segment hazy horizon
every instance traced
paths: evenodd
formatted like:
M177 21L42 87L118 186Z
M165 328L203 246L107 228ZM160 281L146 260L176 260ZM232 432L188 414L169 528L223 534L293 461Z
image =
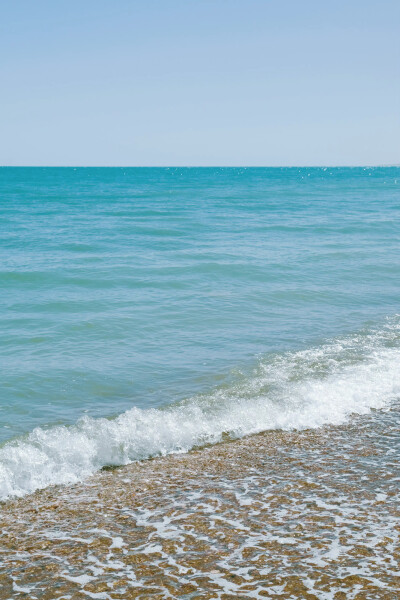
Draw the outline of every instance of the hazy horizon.
M395 165L400 163L400 79L399 4L393 0L384 0L377 9L376 2L356 0L326 5L313 0L279 2L208 0L198 3L171 0L167 3L157 0L121 0L117 5L104 0L58 4L43 0L33 4L25 0L19 0L0 9L0 37L2 96L0 116L0 164L7 166L273 166L348 166Z

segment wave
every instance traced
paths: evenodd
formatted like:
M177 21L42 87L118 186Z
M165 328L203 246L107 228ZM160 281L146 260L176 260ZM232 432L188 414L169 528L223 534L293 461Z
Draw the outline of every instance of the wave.
M317 347L295 352L288 352L262 358L252 373L234 384L162 409L145 409L133 408L113 419L84 417L72 426L59 426L48 429L38 428L25 437L6 443L0 450L0 499L19 497L50 485L75 483L84 479L106 465L119 465L156 456L189 451L192 447L220 442L227 434L234 438L271 429L289 430L319 427L328 424L342 424L351 414L364 414L373 409L385 408L400 394L400 317L387 320L383 327L363 331L353 335L336 339Z

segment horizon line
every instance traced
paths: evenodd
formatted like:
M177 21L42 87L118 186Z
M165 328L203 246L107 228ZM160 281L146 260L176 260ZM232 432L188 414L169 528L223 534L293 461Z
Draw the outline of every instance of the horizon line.
M28 165L0 165L0 168L76 168L138 168L163 168L168 169L183 168L187 169L194 168L242 168L247 169L254 168L372 168L395 167L400 167L400 163L385 163L383 164L358 164L350 165L342 164L302 165L244 165L156 165L75 165L77 164L65 165L62 164L58 165Z

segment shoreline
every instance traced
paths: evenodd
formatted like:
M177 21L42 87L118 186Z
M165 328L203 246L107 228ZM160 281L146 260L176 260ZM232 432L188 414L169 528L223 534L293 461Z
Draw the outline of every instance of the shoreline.
M227 600L245 598L320 600L396 599L400 590L399 547L400 524L398 478L398 447L397 409L363 417L355 417L348 425L295 432L270 431L204 448L101 471L81 484L44 489L24 498L9 501L1 506L2 546L0 599L34 598L48 600L95 598L106 600L142 598L202 598Z

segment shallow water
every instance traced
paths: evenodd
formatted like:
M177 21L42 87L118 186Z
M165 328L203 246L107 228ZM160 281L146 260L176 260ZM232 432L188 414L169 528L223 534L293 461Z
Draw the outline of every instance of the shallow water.
M346 426L332 426L300 432L269 432L192 452L148 461L97 474L86 483L64 488L51 488L24 499L7 503L2 513L2 598L34 598L50 600L93 598L108 600L131 598L196 598L229 600L251 598L318 600L395 600L400 594L400 541L399 498L400 464L399 407L397 403L390 409L351 419Z
M0 497L24 494L52 483L74 483L102 467L219 441L225 435L240 436L271 428L312 427L345 421L351 413L389 405L400 384L397 373L399 292L398 261L400 238L398 234L400 168L238 169L55 169L0 168L1 233L0 270L2 329L0 335L1 402L0 409Z

